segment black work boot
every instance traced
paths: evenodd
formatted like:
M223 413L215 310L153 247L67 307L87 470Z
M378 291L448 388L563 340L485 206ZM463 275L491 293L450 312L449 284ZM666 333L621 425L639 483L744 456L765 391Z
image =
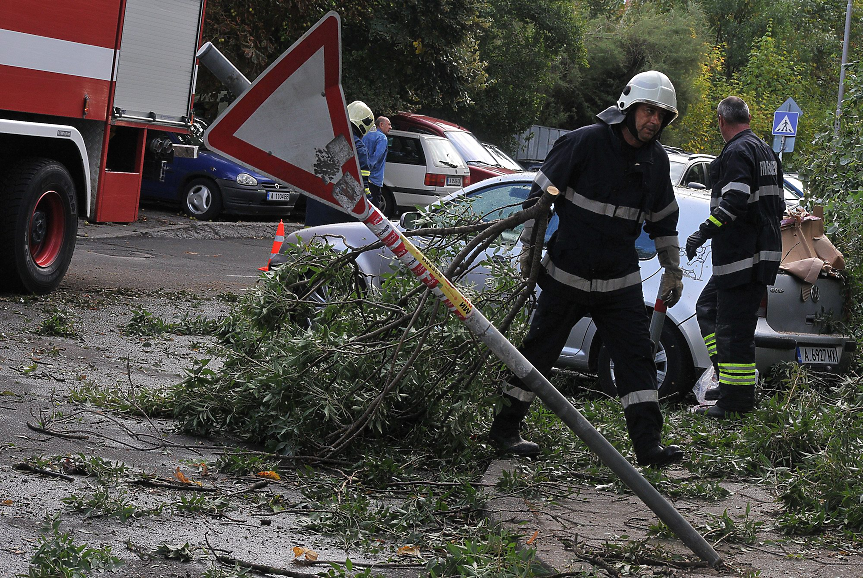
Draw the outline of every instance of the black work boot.
M489 439L492 445L502 454L509 454L527 457L532 457L537 455L541 452L538 444L523 439L520 435L518 428L495 428L493 425L489 433Z
M636 450L636 457L639 465L655 468L660 468L673 463L681 461L684 457L684 453L682 449L675 445L664 446L658 443L655 445L645 449L640 452Z
M720 419L730 419L742 416L752 410L739 411L727 410L723 408L718 404L711 406L699 406L695 408L694 413Z
M640 403L627 407L624 411L629 435L635 449L636 459L639 465L657 468L682 460L685 453L676 445L666 446L660 443L663 419L658 403Z
M507 395L503 395L507 403L501 403L500 411L496 414L489 433L489 441L500 453L531 457L540 454L540 449L537 444L523 439L520 434L519 430L521 422L529 410L530 402L524 402Z
M715 401L719 399L720 395L719 382L719 372L718 367L715 362L715 356L710 359L713 364L713 374L710 387L705 391L704 396L705 400Z
M742 415L751 412L755 406L755 386L739 386L720 382L718 390L717 402L714 406L710 407L701 406L695 409L695 413L721 419L725 419Z

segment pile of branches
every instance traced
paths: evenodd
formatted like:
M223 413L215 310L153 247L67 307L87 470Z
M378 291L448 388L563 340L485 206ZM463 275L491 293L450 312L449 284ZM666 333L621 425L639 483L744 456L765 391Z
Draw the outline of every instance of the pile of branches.
M369 442L428 449L442 456L462 451L488 427L504 368L485 348L406 268L394 260L391 271L376 280L362 275L356 260L370 250L392 258L379 242L336 252L323 238L311 237L284 249L285 264L264 275L257 286L222 324L223 366L216 372L202 361L172 393L175 416L186 431L198 434L228 432L282 454L321 457L360 455ZM468 201L424 212L411 236L434 263L446 264L445 273L500 330L517 342L526 329L540 255L532 255L533 273L525 280L516 269L510 256L514 234L501 234L548 210L549 198L528 209L495 221L473 212ZM460 282L479 267L489 270L482 289ZM543 225L533 232L542 239Z

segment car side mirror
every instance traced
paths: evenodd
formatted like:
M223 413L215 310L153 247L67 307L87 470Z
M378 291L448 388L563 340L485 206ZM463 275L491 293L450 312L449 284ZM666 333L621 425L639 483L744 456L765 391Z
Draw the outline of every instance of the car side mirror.
M401 228L407 231L411 230L416 229L416 222L421 216L419 212L406 212L401 215L399 223Z
M704 190L706 187L703 183L695 182L690 182L686 184L687 188Z

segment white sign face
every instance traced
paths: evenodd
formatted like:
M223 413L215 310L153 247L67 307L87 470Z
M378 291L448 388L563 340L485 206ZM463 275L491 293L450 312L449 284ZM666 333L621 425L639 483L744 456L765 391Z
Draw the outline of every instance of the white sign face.
M314 172L314 165L316 158L315 149L324 147L335 138L325 95L324 52L322 48L306 61L266 99L236 131L234 136L287 162L310 173Z
M345 199L355 200L351 213L358 215L365 209L362 180L353 145L353 136L340 83L341 61L340 19L335 12L330 12L263 72L241 96L231 104L203 135L207 146L221 153L242 165L257 171L340 210L344 210Z

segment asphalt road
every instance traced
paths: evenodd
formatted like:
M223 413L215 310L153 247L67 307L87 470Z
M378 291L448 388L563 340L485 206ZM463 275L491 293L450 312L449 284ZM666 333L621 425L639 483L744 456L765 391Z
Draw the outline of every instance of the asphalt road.
M209 292L242 291L253 284L259 273L258 268L267 262L278 220L248 221L199 222L171 212L152 209L143 209L137 222L129 224L92 224L80 221L76 249L69 269L60 288L83 290L107 289L170 290L185 290L193 292ZM302 227L302 223L286 221L286 232Z

